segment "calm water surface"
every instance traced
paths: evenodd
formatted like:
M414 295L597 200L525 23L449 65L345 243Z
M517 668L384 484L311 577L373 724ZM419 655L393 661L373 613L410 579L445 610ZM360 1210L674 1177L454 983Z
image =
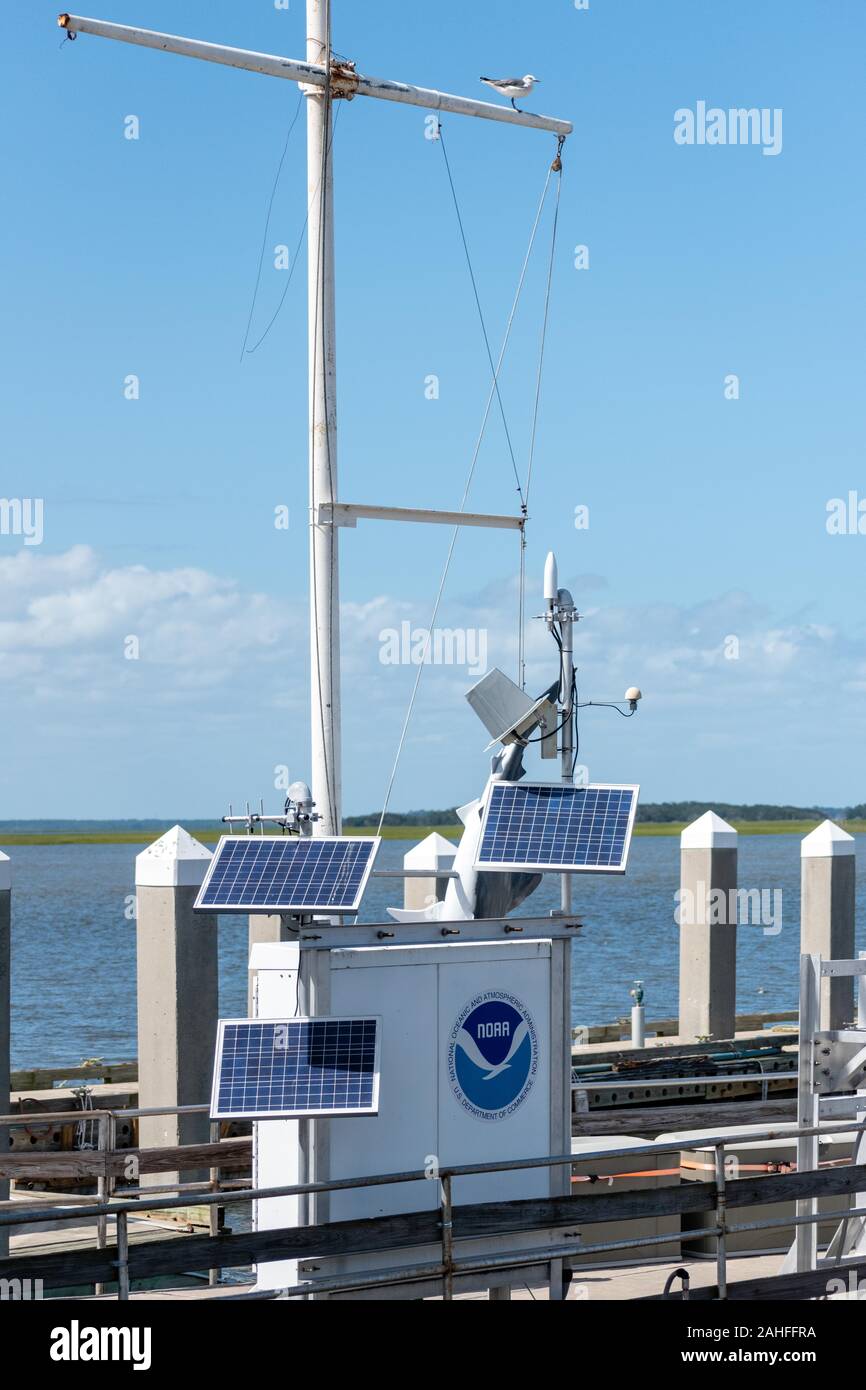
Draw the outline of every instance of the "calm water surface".
M87 1056L119 1061L136 1056L135 975L135 923L125 918L128 895L133 894L135 845L13 846L13 969L12 1062L15 1067L76 1063ZM573 948L573 1018L576 1025L609 1022L626 1013L631 1003L628 992L635 977L644 980L649 1017L671 1017L677 1010L678 933L673 920L674 894L678 885L678 836L635 838L626 877L575 879L574 902L585 925ZM798 835L741 837L739 849L739 883L746 888L782 889L782 932L769 936L758 926L741 927L738 938L738 1012L795 1008L797 1003L799 908L799 839ZM246 1015L247 934L245 918L220 918L220 1010L223 1017ZM400 903L401 885L393 880L372 880L365 904L366 920L382 919L388 904ZM866 844L858 843L858 949L866 948ZM558 904L558 883L551 875L520 911L542 914ZM411 841L384 841L378 867L399 867Z

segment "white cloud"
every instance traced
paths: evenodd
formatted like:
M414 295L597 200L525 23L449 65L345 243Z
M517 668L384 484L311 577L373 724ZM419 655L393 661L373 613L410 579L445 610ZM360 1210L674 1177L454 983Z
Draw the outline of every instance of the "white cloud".
M108 695L133 680L168 692L173 684L180 689L220 685L248 661L257 667L288 657L302 630L299 611L264 594L244 594L235 582L198 569L153 570L139 565L120 568L105 567L88 547L76 547L61 557L25 551L0 562L4 610L0 625L0 683L35 684L39 694L68 696L71 688L86 687L90 698ZM131 636L138 640L139 659L132 661L125 657L125 644Z

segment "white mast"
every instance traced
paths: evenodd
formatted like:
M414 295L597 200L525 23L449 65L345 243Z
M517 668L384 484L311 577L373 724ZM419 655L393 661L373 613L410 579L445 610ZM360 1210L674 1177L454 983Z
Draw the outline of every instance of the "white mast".
M338 528L361 517L454 523L454 514L383 507L338 505L337 480L333 212L333 186L331 152L332 97L350 98L358 95L552 132L562 141L573 129L570 122L473 99L355 73L353 63L332 64L330 45L330 0L307 0L307 38L305 62L63 13L58 22L71 37L85 33L301 83L307 99L309 372L310 439L311 701L312 791L319 813L315 834L340 833L341 789ZM460 514L460 525L520 527L526 519Z
M307 109L308 257L308 308L310 423L309 467L310 511L311 772L313 797L321 817L315 824L316 833L330 835L341 833L341 716L340 703L338 529L320 518L318 507L337 502L336 376L332 147L332 101L328 88L305 86ZM307 0L307 63L330 70L330 0Z

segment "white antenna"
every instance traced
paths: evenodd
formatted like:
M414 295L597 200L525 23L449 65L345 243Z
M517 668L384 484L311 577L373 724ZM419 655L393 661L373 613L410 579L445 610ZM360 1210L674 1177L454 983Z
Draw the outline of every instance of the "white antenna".
M549 609L556 602L558 591L558 572L555 554L551 550L546 557L543 586L545 601Z
M331 152L332 100L359 95L551 132L562 142L574 127L570 122L490 103L358 74L352 62L333 62L330 44L330 0L306 0L307 49L305 62L63 13L58 22L70 37L85 33L300 83L307 99L308 229L308 313L310 378L311 682L312 789L320 816L314 831L327 836L341 833L340 670L339 641L338 525L354 525L358 513L411 521L444 521L447 514L399 509L405 514L394 518L395 508L352 508L338 503L336 425L336 366L334 318L333 182ZM461 516L459 525L521 526L522 518Z

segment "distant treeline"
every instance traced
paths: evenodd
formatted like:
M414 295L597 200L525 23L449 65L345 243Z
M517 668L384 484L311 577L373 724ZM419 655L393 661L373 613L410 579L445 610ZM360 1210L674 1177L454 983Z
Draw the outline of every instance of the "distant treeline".
M715 801L682 801L638 804L637 821L644 823L671 823L690 822L710 808L725 819L733 821L820 821L827 817L835 819L866 819L866 803L846 808L760 804L734 804ZM459 824L456 810L422 811L403 813L387 813L383 824L392 826L409 825L433 826ZM379 814L343 818L345 827L361 828L379 825Z
M866 803L846 807L743 804L691 800L687 801L639 804L636 821L649 824L688 823L710 808L726 820L748 822L819 821L827 817L836 820L866 820ZM164 831L179 820L189 831L223 829L218 821L181 818L135 820L57 820L41 819L0 821L0 829L7 832L26 833L53 832ZM443 810L419 810L402 813L390 812L383 817L385 827L415 826L430 827L459 825L455 808ZM345 829L377 827L381 814L375 812L363 815L343 817Z
M414 811L403 813L386 813L383 823L386 826L436 826L441 825L446 826L455 825L460 823L455 809L435 811ZM361 828L379 825L380 813L372 813L364 815L351 817L343 817L343 825L347 828Z

